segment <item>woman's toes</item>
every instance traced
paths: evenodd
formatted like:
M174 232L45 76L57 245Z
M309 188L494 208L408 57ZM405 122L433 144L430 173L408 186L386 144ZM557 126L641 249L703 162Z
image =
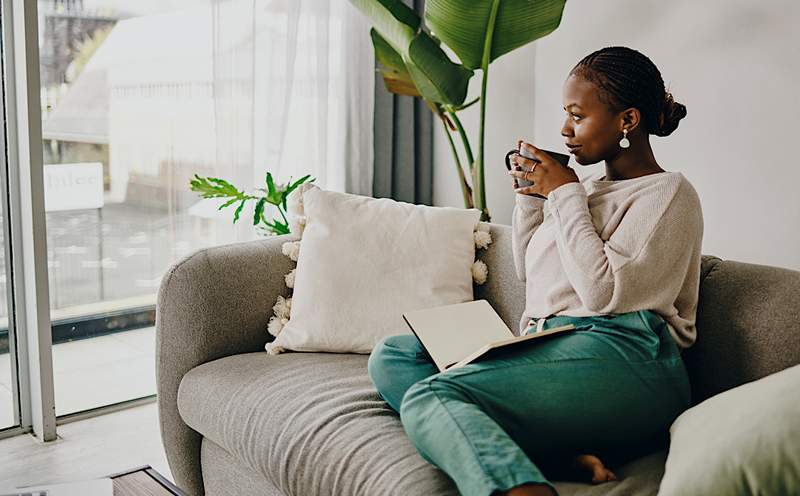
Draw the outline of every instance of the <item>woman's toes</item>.
M616 475L611 471L607 469L603 466L593 468L593 472L592 483L598 484L604 482L612 481L617 480Z
M609 481L617 480L616 475L611 471L607 469L599 458L593 455L588 454L584 454L573 459L573 466L590 474L592 483L597 484Z

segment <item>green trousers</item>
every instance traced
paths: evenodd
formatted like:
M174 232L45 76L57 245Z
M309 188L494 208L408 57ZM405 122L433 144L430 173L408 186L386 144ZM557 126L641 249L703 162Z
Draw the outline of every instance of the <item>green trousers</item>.
M663 319L651 310L591 317L552 316L545 321L543 330L573 322L575 331L495 350L465 367L440 373L414 334L389 336L378 344L369 357L368 372L381 397L398 413L406 433L422 457L448 474L464 496L486 496L526 483L546 484L556 490L545 475L578 454L596 454L611 468L668 442L668 428L677 416L690 406L690 383L679 351Z

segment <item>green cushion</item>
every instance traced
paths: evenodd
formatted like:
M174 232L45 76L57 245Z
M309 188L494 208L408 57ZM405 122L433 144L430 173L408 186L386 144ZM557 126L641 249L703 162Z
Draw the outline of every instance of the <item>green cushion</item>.
M659 496L728 495L760 494L769 495L800 494L800 364L716 395L686 411L677 418L670 428L671 440L664 476L660 485Z

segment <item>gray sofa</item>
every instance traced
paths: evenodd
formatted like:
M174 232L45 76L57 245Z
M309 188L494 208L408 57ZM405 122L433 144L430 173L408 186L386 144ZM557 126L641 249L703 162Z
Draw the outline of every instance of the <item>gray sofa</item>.
M173 265L163 279L157 300L157 376L160 425L165 450L175 482L190 495L396 495L455 495L459 493L447 475L422 459L408 440L397 415L379 398L367 374L368 355L294 352L271 356L264 351L264 343L273 337L264 330L277 295L289 295L283 277L295 264L281 253L282 242L297 239L290 235L199 250ZM694 403L725 390L800 363L800 272L703 256L697 343L683 354L691 377ZM481 257L489 267L488 282L476 290L475 298L487 298L515 332L524 304L524 284L515 277L511 255L511 234L509 226L491 224L494 242ZM620 480L595 486L579 482L554 480L561 495L640 495L657 493L667 453L665 444L615 469Z

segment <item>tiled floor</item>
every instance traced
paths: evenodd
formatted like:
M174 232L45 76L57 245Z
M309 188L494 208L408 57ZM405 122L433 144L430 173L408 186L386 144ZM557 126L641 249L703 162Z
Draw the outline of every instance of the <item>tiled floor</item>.
M53 360L55 387L56 415L61 415L155 394L155 328L151 327L87 339L53 345ZM9 354L1 354L0 359L0 428L13 425L12 380Z
M22 435L0 440L0 494L7 494L17 487L100 478L134 468L149 465L172 481L161 442L158 424L157 406L155 402L148 404L58 426L58 440L43 444L31 435Z

